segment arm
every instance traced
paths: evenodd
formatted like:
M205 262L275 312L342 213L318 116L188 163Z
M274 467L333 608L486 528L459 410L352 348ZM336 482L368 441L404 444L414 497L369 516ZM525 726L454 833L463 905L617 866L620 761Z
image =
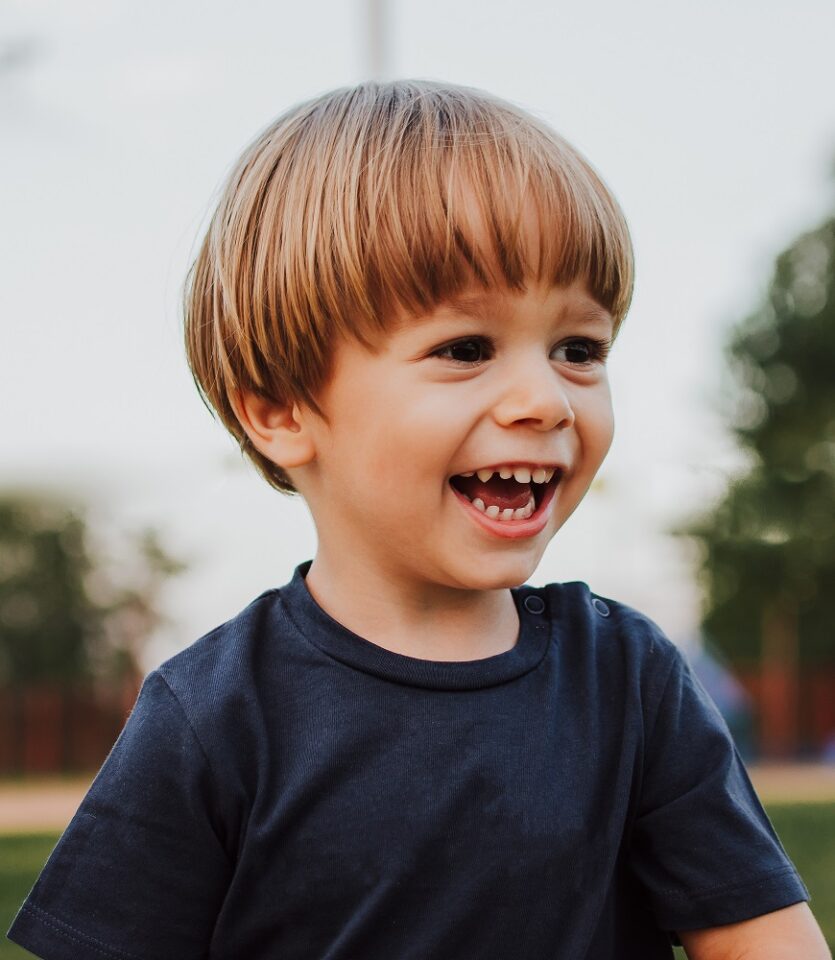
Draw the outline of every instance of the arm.
M175 957L179 960L204 960L209 954L211 938L234 868L216 828L214 780L207 759L176 697L156 670L145 681L136 706L89 791L18 914L7 937L37 956L57 960Z
M794 960L800 956L805 960L831 960L831 955L818 925L806 902L801 902L785 908L740 922L703 929L677 932L689 960Z

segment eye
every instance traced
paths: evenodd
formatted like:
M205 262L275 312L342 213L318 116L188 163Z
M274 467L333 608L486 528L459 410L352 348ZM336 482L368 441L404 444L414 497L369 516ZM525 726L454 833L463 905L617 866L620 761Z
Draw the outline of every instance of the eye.
M611 346L611 340L601 340L594 338L578 338L560 345L556 350L566 350L566 358L569 363L575 366L587 366L595 362L605 363Z
M492 356L493 350L492 344L487 339L480 337L470 337L455 341L437 349L430 355L450 360L455 364L461 366L477 366Z

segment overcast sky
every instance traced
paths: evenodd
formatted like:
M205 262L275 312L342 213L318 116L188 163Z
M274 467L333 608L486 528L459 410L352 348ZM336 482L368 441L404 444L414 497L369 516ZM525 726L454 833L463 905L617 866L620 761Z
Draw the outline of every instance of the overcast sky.
M25 483L86 496L101 523L128 528L154 523L170 550L192 563L190 572L171 584L164 601L174 623L148 653L148 667L230 616L265 588L286 582L297 563L315 554L315 533L304 505L273 492L241 460L197 397L183 357L179 301L184 277L223 175L255 133L293 102L368 77L366 0L290 2L0 2L0 486ZM632 228L638 260L634 304L610 359L617 436L598 483L550 546L532 582L584 579L598 593L632 604L655 618L674 640L685 643L696 627L699 603L689 551L664 530L708 502L742 463L723 429L723 344L732 326L762 298L776 253L832 212L835 151L835 5L829 0L736 0L552 3L532 0L403 0L388 4L387 72L483 87L524 106L552 124L587 155L617 194Z

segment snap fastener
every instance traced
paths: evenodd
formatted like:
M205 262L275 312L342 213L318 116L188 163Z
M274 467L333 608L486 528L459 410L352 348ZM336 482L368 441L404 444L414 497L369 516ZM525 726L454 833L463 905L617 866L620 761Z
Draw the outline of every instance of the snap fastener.
M595 609L601 616L606 617L610 616L610 611L608 605L602 600L600 598L594 597L591 602Z
M524 603L526 610L533 614L541 614L545 608L545 603L539 596L531 595L525 598Z

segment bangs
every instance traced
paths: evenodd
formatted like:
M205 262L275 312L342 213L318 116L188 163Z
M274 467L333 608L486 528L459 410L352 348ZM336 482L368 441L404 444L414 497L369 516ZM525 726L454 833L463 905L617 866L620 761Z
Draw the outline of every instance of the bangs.
M311 313L366 342L376 332L386 330L396 315L423 315L473 284L521 289L529 283L560 285L583 280L592 296L614 316L616 332L628 309L633 286L633 258L628 228L617 202L589 164L572 146L527 114L480 92L422 84L419 91L403 83L355 91L356 103L344 103L343 134L335 144L337 156L330 158L330 178L320 172L321 195L320 218L308 250L315 265L316 300Z
M487 116L452 116L441 126L442 113L428 110L419 115L424 127L407 125L398 144L400 164L376 169L379 152L366 168L366 191L359 203L367 208L367 242L359 274L369 297L370 311L354 308L363 328L385 327L389 318L402 312L415 316L426 313L473 284L522 290L527 284L566 285L578 279L585 283L591 295L614 316L616 332L628 310L633 286L632 247L626 222L614 198L590 166L554 134L516 116L506 107L500 113L493 108Z

